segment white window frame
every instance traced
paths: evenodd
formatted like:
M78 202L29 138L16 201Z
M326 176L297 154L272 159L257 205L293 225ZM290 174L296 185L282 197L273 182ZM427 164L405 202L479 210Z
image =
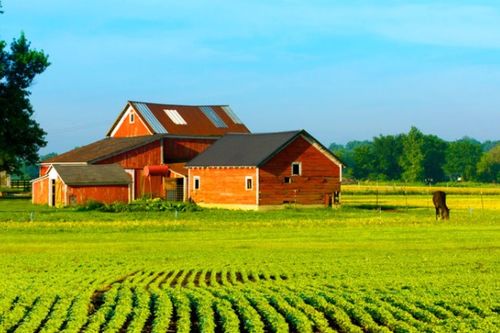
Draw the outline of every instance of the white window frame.
M253 190L253 177L251 176L246 176L245 179L245 188L248 192L249 191ZM248 187L248 182L250 179L250 185L252 186Z
M193 179L193 190L199 190L201 187L201 181L200 176L194 176ZM198 183L198 187L197 185Z
M292 162L291 165L291 175L294 176L301 176L302 174L302 163L300 162ZM295 174L294 171L294 165L298 165L298 174Z
M129 123L131 124L135 123L135 116L134 112L130 112L129 117Z

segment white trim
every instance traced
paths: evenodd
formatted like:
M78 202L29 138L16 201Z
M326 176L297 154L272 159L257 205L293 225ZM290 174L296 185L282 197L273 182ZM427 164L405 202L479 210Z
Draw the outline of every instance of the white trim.
M186 185L185 187L187 191L187 199L188 201L191 197L191 191L190 187L191 179L191 169L188 169L188 176L186 180Z
M119 121L113 129L110 134L110 137L114 137L116 133L123 124L123 123L128 117L129 113L134 112L137 116L137 117L151 135L153 134L149 128L142 119L139 115L139 112L136 110L129 104L128 108L126 110Z
M193 190L200 190L201 188L201 180L200 176L194 176L193 179ZM198 187L196 187L196 181L198 181Z
M129 202L131 202L135 200L135 169L124 169L124 171L131 175L132 181L130 185L129 183Z
M188 197L187 189L188 191L187 186L188 182L187 181L187 177L184 176L183 179L183 202L186 202L187 200L187 195Z
M254 185L253 178L252 176L245 176L245 190L248 191L252 191L254 189ZM251 186L249 189L248 184L248 180L250 180L250 184Z
M41 163L41 165L46 166L59 165L88 165L88 163L86 162L53 162L49 163Z
M291 163L291 176L301 176L302 174L302 162L298 161L295 161ZM295 174L293 170L294 169L294 165L298 165L298 174Z

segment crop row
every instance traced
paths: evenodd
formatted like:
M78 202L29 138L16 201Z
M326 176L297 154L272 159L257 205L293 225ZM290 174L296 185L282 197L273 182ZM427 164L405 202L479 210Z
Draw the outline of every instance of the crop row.
M38 296L0 297L0 332L7 332L159 332L185 332L198 331L203 333L214 332L336 332L413 332L443 330L495 330L498 326L498 314L495 309L428 296L417 297L411 294L392 293L387 291L348 289L323 285L294 287L285 284L229 286L225 287L161 288L156 274L138 274L133 278L117 281L105 290L99 290L72 298L58 296L52 297Z

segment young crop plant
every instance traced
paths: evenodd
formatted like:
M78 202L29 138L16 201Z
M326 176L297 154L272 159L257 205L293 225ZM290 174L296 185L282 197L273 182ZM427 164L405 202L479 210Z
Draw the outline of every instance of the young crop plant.
M132 291L126 284L122 284L118 292L117 297L116 303L112 311L108 317L110 317L104 326L105 327L101 330L105 333L110 333L119 331L123 326L127 320L128 316L132 311Z
M283 314L289 323L291 327L292 327L299 332L309 333L307 332L313 332L311 323L305 314L299 310L293 307L284 299L279 295L275 293L270 292L268 293L264 293L265 297L267 298L271 305L275 307L279 312Z
M67 296L56 296L56 300L49 314L46 318L45 324L41 327L40 333L54 333L59 332L62 326L67 315L67 313L71 304L72 298L66 295Z
M333 323L335 327L334 328L340 331L349 332L361 333L363 332L361 328L353 324L350 318L344 311L344 310L334 305L329 303L323 298L317 295L315 291L302 291L298 293L302 299L306 302L325 314Z
M240 332L240 322L237 315L234 311L230 302L225 299L217 298L214 302L214 309L217 315L221 322L216 323L217 326L221 327L223 332Z
M211 333L215 332L214 311L212 307L213 303L213 296L203 293L198 290L192 290L188 292L188 296L190 300L198 321L199 329L200 333Z
M84 332L100 332L101 328L112 315L113 314L113 310L117 301L118 294L118 290L116 287L112 287L111 289L104 294L103 304L90 316L84 328Z
M35 331L39 328L43 321L49 313L51 307L55 300L51 297L41 297L36 300L31 309L27 312L22 320L15 329L16 332L25 333L30 333Z
M145 289L141 288L133 288L132 307L133 312L130 319L130 323L127 328L127 332L136 333L141 333L146 322L150 314L150 295Z
M272 332L284 333L289 331L289 327L285 319L274 307L270 305L267 299L259 292L254 289L244 289L244 295L246 296L250 303L259 313L269 329Z
M15 304L13 309L5 314L0 320L0 332L4 332L13 331L17 328L16 325L18 323L27 315L31 312L34 307L40 302L40 297L31 295L29 296L20 297L18 301Z
M292 306L303 312L310 320L313 324L315 331L323 333L334 333L334 330L330 326L328 322L323 313L319 311L314 307L304 302L300 297L296 296L296 292L291 292L287 289L283 288L273 287L272 290L282 295L287 302Z
M68 311L67 316L61 327L61 332L69 333L73 332L78 331L83 327L87 320L88 308L88 302L91 297L85 293L82 293L74 298L72 301Z
M210 290L215 296L229 301L233 306L236 310L241 321L245 331L251 333L264 333L264 325L257 311L253 308L249 302L241 292L236 289L228 290L230 289L211 288Z
M163 290L153 290L151 296L151 310L154 315L152 325L152 333L162 333L167 331L170 325L172 319L173 313L173 305L169 293Z
M191 328L191 310L190 303L189 299L184 292L178 289L174 289L169 292L176 314L176 324L178 333L189 333Z

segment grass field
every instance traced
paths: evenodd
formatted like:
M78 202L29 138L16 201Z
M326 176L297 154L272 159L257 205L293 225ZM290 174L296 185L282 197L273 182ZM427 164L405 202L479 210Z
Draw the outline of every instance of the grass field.
M157 212L113 213L89 212L33 206L24 200L0 200L0 332L333 332L500 331L499 257L500 251L500 204L496 195L450 195L451 221L436 221L427 195L401 195L345 194L343 208L304 210L292 208L273 212L241 212L218 210L174 214Z

